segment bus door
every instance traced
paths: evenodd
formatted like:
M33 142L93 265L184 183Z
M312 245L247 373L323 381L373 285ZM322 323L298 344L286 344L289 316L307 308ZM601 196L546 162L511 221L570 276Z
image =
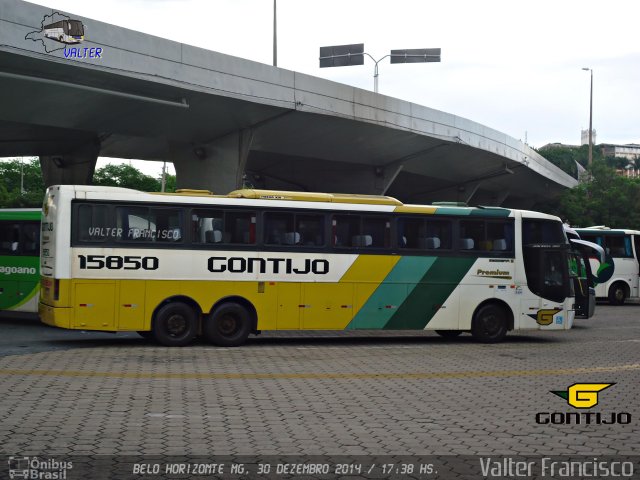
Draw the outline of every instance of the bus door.
M573 252L576 271L576 275L574 278L574 287L576 298L576 317L585 318L590 318L595 313L595 305L596 295L595 291L596 279L591 267L590 259L595 257L601 265L605 260L605 253L603 248L599 245L595 243L578 239L569 239L574 250Z
M521 304L524 320L519 328L537 328L555 323L561 324L569 320L569 312L563 312L563 306L567 298L574 297L573 284L569 269L569 259L566 245L540 244L524 245L524 261L527 284L532 296L522 295Z
M635 293L632 291L630 296L640 296L640 235L636 234L633 237L634 258L636 263L636 269L635 282L632 286L632 290L636 290Z

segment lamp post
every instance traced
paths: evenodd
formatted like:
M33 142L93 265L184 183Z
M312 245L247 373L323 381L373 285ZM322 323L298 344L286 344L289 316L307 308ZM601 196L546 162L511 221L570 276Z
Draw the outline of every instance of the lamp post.
M273 5L273 66L277 66L277 7L276 0L274 0Z
M590 104L589 127L589 137L588 164L589 168L592 164L593 154L592 122L593 102L593 70L587 67L583 67L582 70L590 72Z
M24 178L23 161L23 157L20 157L20 161L21 177L21 181L20 190L22 196L25 192L24 185Z
M364 65L364 55L367 55L374 63L374 92L378 94L378 63L389 56L391 63L414 63L437 62L441 61L441 48L391 50L390 53L377 60L368 53L364 52L364 44L352 44L346 45L320 47L320 68L331 67L360 65Z

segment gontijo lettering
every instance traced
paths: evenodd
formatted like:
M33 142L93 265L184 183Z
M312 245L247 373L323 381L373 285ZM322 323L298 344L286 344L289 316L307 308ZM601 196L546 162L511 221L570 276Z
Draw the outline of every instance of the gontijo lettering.
M265 273L310 274L308 273L323 275L329 273L329 261L324 259L306 259L299 261L283 258L235 257L210 257L208 261L208 271L216 273L228 271L234 273Z

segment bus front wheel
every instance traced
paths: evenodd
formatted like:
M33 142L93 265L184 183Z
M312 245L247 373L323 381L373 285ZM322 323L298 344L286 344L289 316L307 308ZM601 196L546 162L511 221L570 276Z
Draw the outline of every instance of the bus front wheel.
M190 343L196 337L198 328L197 314L190 306L180 302L172 302L161 307L157 312L154 319L152 330L155 340L162 345L167 346L184 346Z
M476 340L485 343L496 343L502 341L507 334L508 326L508 321L507 314L503 308L494 304L488 304L481 307L474 316L473 320L471 333Z
M626 286L621 282L616 282L610 287L608 297L610 305L621 305L625 302L627 295Z
M234 347L244 344L251 330L251 315L243 305L233 302L228 302L217 306L204 324L203 333L207 340L216 345L226 347Z

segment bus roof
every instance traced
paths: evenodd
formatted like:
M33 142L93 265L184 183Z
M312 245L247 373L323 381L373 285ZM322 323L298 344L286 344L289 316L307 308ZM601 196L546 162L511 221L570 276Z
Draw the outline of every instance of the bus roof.
M612 228L602 225L597 226L582 227L575 227L575 229L579 234L586 233L599 233L603 235L608 235L606 234L615 235L620 235L624 234L633 235L640 235L640 231L638 230L619 228Z
M373 195L312 192L301 192L253 189L242 189L233 191L226 195L216 195L209 191L184 189L173 193L145 192L119 187L77 185L59 185L48 188L64 191L73 191L73 196L78 199L96 200L101 199L129 201L160 202L164 201L177 204L196 203L216 205L240 205L249 200L257 207L279 206L293 208L305 208L345 210L366 210L382 212L411 213L479 217L510 217L515 210L501 207L485 206L474 207L436 204L432 205L405 204L393 197ZM559 220L556 216L532 211L518 210L524 217Z
M400 201L392 197L386 196L355 194L305 192L248 189L241 189L230 192L227 196L231 198L265 199L268 200L288 200L314 202L345 203L383 205L394 205L399 206L404 205Z

